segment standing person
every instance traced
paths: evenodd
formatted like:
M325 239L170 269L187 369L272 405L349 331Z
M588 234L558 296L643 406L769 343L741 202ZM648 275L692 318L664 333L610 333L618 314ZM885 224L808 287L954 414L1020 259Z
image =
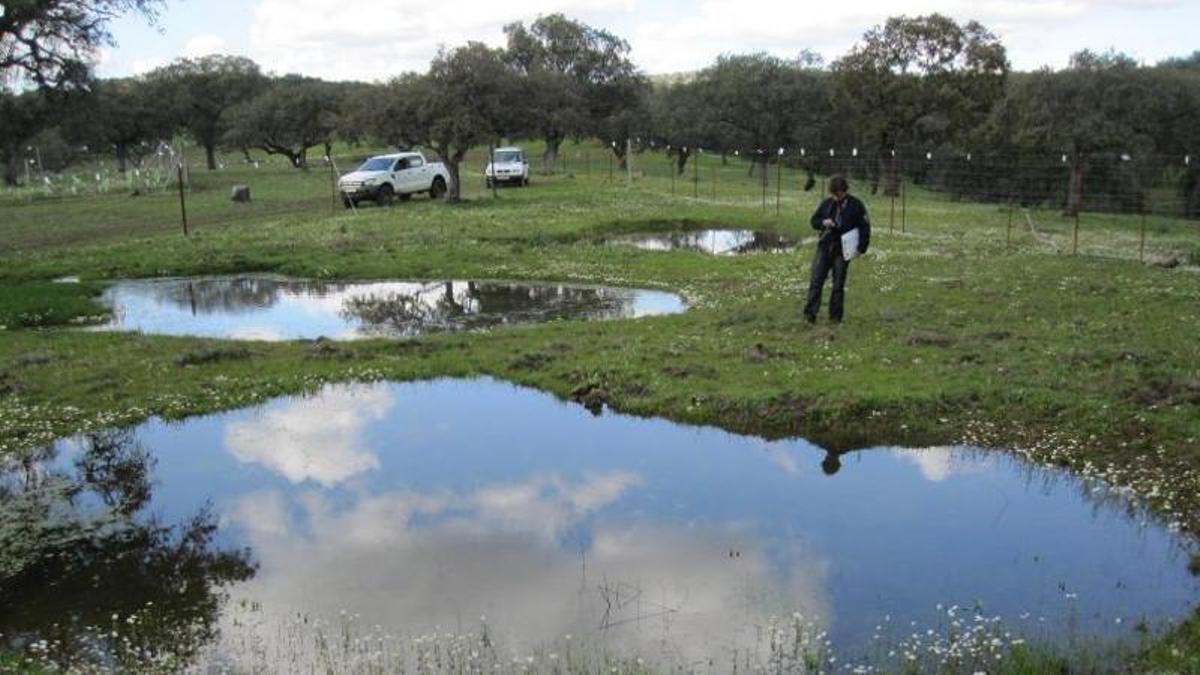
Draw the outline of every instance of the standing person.
M830 196L819 205L811 219L811 226L820 233L815 256L812 264L810 282L804 314L809 323L815 323L820 309L822 292L827 277L832 270L833 284L830 299L830 320L834 323L841 323L844 311L844 291L849 263L843 251L842 235L859 228L858 254L865 253L869 245L870 227L866 208L862 201L849 194L849 183L842 174L831 176L829 187Z

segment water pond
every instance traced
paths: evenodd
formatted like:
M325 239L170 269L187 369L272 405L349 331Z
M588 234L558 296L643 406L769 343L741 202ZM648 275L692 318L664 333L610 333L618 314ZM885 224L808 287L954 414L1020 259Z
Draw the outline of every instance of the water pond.
M475 330L564 319L590 320L632 318L682 312L687 308L680 296L658 291L606 287L487 281L380 282L341 283L291 279L268 275L158 279L117 282L105 290L101 300L112 309L113 318L99 330L140 331L144 333L274 341L319 338L348 339L378 337L409 337L432 332Z
M611 244L633 246L640 249L658 251L681 250L695 251L715 255L739 255L757 253L792 251L798 244L797 240L780 234L747 230L723 229L698 230L636 233L617 237L610 240Z
M490 642L508 644L518 655L562 639L678 664L717 663L762 647L773 617L792 617L816 643L849 654L870 653L873 644L944 634L956 622L1006 641L1027 639L1051 642L1133 636L1136 624L1186 616L1197 589L1180 542L1110 491L1060 472L1026 466L1006 454L961 448L883 448L832 454L801 440L774 442L651 419L591 413L545 394L489 380L441 380L421 383L328 386L312 396L277 399L256 408L64 440L31 459L0 467L4 509L31 537L7 546L0 639L22 646L43 638L70 644L75 629L146 611L157 619L135 623L135 641L171 640L177 653L192 655L222 626L217 652L271 654L300 639L277 625L346 617L388 636L488 629Z

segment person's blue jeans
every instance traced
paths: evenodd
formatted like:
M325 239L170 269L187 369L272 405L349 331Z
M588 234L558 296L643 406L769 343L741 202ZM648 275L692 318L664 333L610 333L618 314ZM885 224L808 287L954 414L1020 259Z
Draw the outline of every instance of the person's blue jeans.
M849 261L844 259L840 238L833 237L818 243L816 253L812 263L809 289L804 314L811 321L815 321L819 313L825 281L832 271L833 278L829 309L831 321L839 322L843 319L845 286L848 271Z

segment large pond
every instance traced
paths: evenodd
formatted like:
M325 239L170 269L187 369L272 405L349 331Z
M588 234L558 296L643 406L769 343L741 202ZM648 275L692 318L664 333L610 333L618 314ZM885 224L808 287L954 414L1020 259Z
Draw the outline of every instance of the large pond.
M4 509L31 539L9 536L0 637L21 644L66 633L149 607L160 615L142 639L209 640L207 630L178 630L185 617L225 629L222 644L244 644L240 633L257 630L255 654L298 638L274 624L347 615L388 635L475 630L486 620L491 637L521 654L563 638L675 664L716 663L724 671L732 655L752 652L775 617L793 617L846 654L868 653L873 643L944 633L953 622L989 626L1006 640L1031 639L1055 643L1135 635L1135 626L1186 615L1197 591L1180 542L1106 488L1057 471L1028 467L1005 454L960 448L878 449L832 454L801 440L774 442L658 420L589 412L538 392L488 380L444 380L421 383L328 386L314 396L279 399L256 408L62 441L33 460L3 466ZM255 621L234 617L254 607ZM236 601L222 605L220 589Z
M590 286L484 281L384 282L340 283L291 279L267 275L160 279L117 282L105 290L101 300L112 309L112 319L100 330L128 330L156 334L263 340L279 340L327 338L409 337L432 332L475 330L564 319L609 319L630 318L682 312L687 308L680 296L658 291Z
M695 251L716 255L739 255L755 253L792 251L798 243L795 239L774 233L747 230L725 229L696 230L635 233L616 237L610 240L612 244L633 246L640 249L658 251L681 250Z

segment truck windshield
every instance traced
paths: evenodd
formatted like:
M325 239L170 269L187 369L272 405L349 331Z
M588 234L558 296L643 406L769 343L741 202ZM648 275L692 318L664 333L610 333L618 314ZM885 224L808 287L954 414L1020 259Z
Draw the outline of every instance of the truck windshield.
M358 168L359 171L389 171L394 160L393 158L381 157L375 157L370 159L369 159Z
M496 163L519 163L523 161L522 153L514 151L502 151L494 153L494 159Z

